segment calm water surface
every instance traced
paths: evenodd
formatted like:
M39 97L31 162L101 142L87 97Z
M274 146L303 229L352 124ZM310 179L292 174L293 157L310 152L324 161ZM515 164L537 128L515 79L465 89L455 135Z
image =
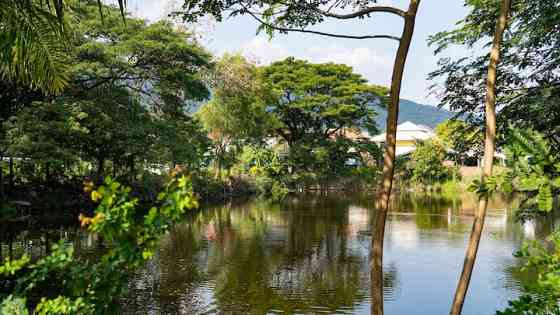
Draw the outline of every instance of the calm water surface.
M192 214L162 239L159 251L151 262L130 283L131 291L123 306L128 314L340 314L369 314L370 302L369 246L371 241L370 224L374 217L373 198L366 196L332 196L306 195L291 198L278 205L256 200L214 207ZM475 197L467 193L454 201L438 195L402 195L396 200L388 217L385 240L384 273L384 293L386 314L447 314L462 263L475 205ZM552 219L521 224L514 222L513 210L517 204L515 198L496 197L490 204L484 235L464 311L465 315L493 314L520 293L525 278L517 271L522 262L511 256L524 240L544 238L559 221Z

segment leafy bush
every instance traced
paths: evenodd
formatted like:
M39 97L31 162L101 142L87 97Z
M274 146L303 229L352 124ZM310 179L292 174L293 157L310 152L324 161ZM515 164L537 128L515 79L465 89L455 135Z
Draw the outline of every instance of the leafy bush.
M288 180L287 169L286 163L283 163L276 152L266 147L260 146L246 145L239 156L239 161L236 167L236 171L250 178L255 189L259 195L269 197L273 200L278 201L284 198L290 191L287 184Z
M288 187L283 183L278 181L274 181L271 188L270 192L270 196L273 201L279 201L283 199L288 195L290 191Z
M521 218L525 218L530 217L536 214L545 214L551 212L555 207L555 202L556 198L560 192L560 158L557 153L553 151L552 147L548 141L540 134L531 130L511 129L512 140L506 151L508 158L507 160L510 171L497 178L498 184L502 190L510 191L514 190L524 192L527 198L522 202L520 214Z
M377 178L379 174L379 168L370 166L359 166L352 170L352 175L356 176L368 182L374 182Z
M453 178L453 169L443 164L446 154L445 148L439 143L435 141L418 142L416 149L411 156L410 166L412 170L412 176L411 178L413 182L426 185L431 185L435 183L441 183Z
M526 293L517 299L509 302L509 306L505 310L496 312L497 315L541 315L560 314L560 231L556 231L547 240L550 244L552 248L548 248L541 243L535 241L530 243L526 243L516 255L518 257L526 258L527 262L521 270L525 272L534 272L537 276L537 280L531 284L525 287Z
M38 314L115 314L118 308L118 299L125 291L129 275L151 258L156 247L158 238L168 229L170 224L179 220L186 210L194 208L198 206L189 177L173 172L172 176L157 197L157 202L139 222L135 218L138 200L129 196L131 189L109 178L105 180L104 185L95 190L92 183L87 184L85 190L91 193L91 199L99 203L93 217L80 216L81 225L89 232L99 235L107 245L107 251L97 260L93 261L74 256L72 247L61 243L54 246L51 254L33 263L27 255L15 260L7 260L0 268L0 276L17 278L13 292L1 302L0 314L28 314L27 309L33 309ZM36 301L30 297L42 297Z

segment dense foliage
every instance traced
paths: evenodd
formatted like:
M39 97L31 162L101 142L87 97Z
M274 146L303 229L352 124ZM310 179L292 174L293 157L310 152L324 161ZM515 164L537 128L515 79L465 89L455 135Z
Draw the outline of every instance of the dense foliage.
M526 292L516 299L509 302L509 306L505 309L496 313L498 315L539 315L560 314L560 306L558 302L560 299L560 232L554 232L547 240L545 244L535 241L524 244L521 250L515 254L518 258L526 258L527 262L522 269L523 272L536 274L536 281L524 288Z
M10 196L37 196L36 191L66 185L73 187L84 179L92 179L85 188L97 207L92 217L81 216L82 227L102 240L106 247L101 257L80 257L66 244L54 245L52 253L34 261L25 256L0 265L0 275L13 282L12 294L0 301L0 314L56 313L107 314L118 312L118 299L122 296L129 275L149 260L161 234L187 210L198 205L189 178L173 176L160 194L146 190L158 188L166 170L181 165L192 171L197 193L205 197L223 195L236 190L253 191L278 201L294 190L329 188L334 181L351 188L343 179L356 178L372 184L376 179L382 150L364 135L377 133L375 106L384 109L388 89L371 85L349 66L331 63L315 64L292 57L260 67L237 55L225 55L215 62L209 52L196 43L190 33L167 20L151 23L125 15L123 0L116 6L103 5L100 0L0 1L0 218L9 220L17 213L4 204L5 169L9 169ZM526 193L520 214L525 219L538 214L548 214L557 209L560 190L560 108L560 43L560 2L553 0L513 0L512 19L504 40L497 87L500 139L508 154L508 170L471 186L480 194L488 194L499 188ZM488 55L442 59L430 77L442 83L433 87L442 97L441 105L459 112L467 121L451 120L437 127L438 139L419 143L404 168L412 181L426 186L454 179L455 170L445 165L446 158L461 164L481 153L483 116L482 111ZM405 18L408 13L396 8L357 1L252 1L184 0L183 11L176 13L191 23L208 14L220 20L225 14L252 16L266 33L302 32L346 38L398 38L386 35L328 34L310 29L328 18L344 20L367 17L374 12L386 12ZM559 314L558 237L557 233L551 237L552 251L537 243L523 248L519 255L528 259L526 269L536 270L537 282L500 314ZM495 0L465 0L470 12L455 30L438 33L430 39L438 54L451 45L462 45L475 52L491 40L500 3ZM145 189L134 193L111 178Z
M197 114L214 143L215 168L218 173L223 169L229 169L234 162L236 155L244 144L251 143L258 143L264 140L269 121L269 117L266 112L266 92L259 77L257 66L249 62L239 55L226 55L217 64L211 78L213 89L212 99L201 107Z
M379 157L379 148L362 135L365 133L374 134L378 132L375 122L375 112L371 105L382 103L387 92L385 88L366 84L366 80L351 70L348 66L329 63L325 64L312 64L305 61L289 58L263 68L263 80L275 96L274 101L268 104L267 111L273 118L269 134L287 146L289 163L293 170L313 173L324 179L349 173L349 163L365 165Z
M446 120L436 126L435 130L437 137L445 148L450 159L460 165L476 164L477 157L481 156L483 151L483 134L476 125L472 125L462 120ZM472 160L474 156L475 161Z
M445 148L438 140L429 140L417 143L416 150L412 152L410 161L411 175L411 180L416 183L427 185L431 185L444 182L452 179L454 170L449 166L444 165L446 154Z
M511 4L510 17L500 50L500 61L498 66L495 90L496 98L498 145L511 144L510 171L473 183L472 188L485 198L500 185L507 190L520 190L528 195L522 206L521 218L533 217L535 213L549 213L554 209L558 191L557 175L558 171L557 155L559 142L558 115L559 98L560 32L560 2L553 0L512 0ZM429 40L435 47L435 52L440 53L452 45L463 46L465 55L440 59L436 70L428 76L438 81L433 90L441 96L441 105L460 112L472 123L487 126L495 124L494 117L485 116L486 77L490 72L486 63L490 55L480 54L480 47L488 46L493 39L500 10L500 1L490 0L466 0L465 5L469 10L467 16L457 24L457 29L438 33ZM530 294L512 302L510 306L503 314L558 314L558 288L552 289L540 280L537 285L529 289ZM530 259L529 265L542 267L538 274L558 283L558 272L554 262L557 258L558 248L551 255L543 251Z
M526 197L521 206L520 216L523 220L536 214L547 214L557 208L557 200L560 193L560 158L548 141L539 133L531 130L511 129L512 136L511 142L507 148L508 162L509 166L508 171L497 178L503 190L510 191L514 190L523 192Z
M336 177L351 176L357 165L373 166L379 157L381 149L362 135L367 132L377 134L373 105L382 104L387 89L381 87L368 85L365 79L354 73L350 67L337 64L315 64L291 58L276 62L268 66L257 67L240 56L226 55L218 62L213 77L213 99L201 107L198 115L214 143L215 167L218 175L223 171L230 175L232 169L247 170L251 168L247 158L249 153L262 154L271 154L279 168L274 171L256 171L245 175L253 176L259 191L271 191L275 185L296 188L289 183L308 181L313 184L325 182Z
M111 314L118 312L118 300L126 289L129 276L137 269L143 266L152 255L157 245L158 238L188 210L198 206L188 177L174 172L171 178L158 195L156 203L140 221L135 218L139 200L130 196L131 189L107 177L103 185L97 188L90 183L85 188L90 194L93 201L99 203L93 217L80 216L81 225L90 233L102 238L107 247L101 257L78 257L74 255L72 246L61 243L55 246L50 254L35 261L26 256L13 260L7 260L0 268L0 276L15 279L15 287L11 294L3 299L0 305L0 314L29 314L28 309L35 314Z
M289 58L283 61L276 62L263 69L263 74L265 82L275 95L275 101L269 105L268 111L273 114L279 125L271 131L285 140L290 145L308 138L323 139L336 135L340 131L354 128L364 130L373 134L377 133L375 122L375 112L371 107L371 103L380 102L380 97L386 93L386 89L381 87L367 85L365 79L360 75L353 73L352 69L346 65L332 64L312 64L306 61Z
M211 95L205 79L212 66L210 54L190 39L190 34L165 21L149 24L140 19L128 18L124 29L121 14L116 7L103 7L104 19L100 21L97 1L67 1L65 18L68 39L67 52L69 81L60 97L46 97L24 88L18 88L18 82L2 81L2 100L11 106L2 111L1 135L6 140L1 142L1 154L18 158L15 176L18 182L41 180L60 183L72 178L90 175L99 180L109 172L114 176L129 180L146 171L157 171L180 164L191 167L202 167L208 163L207 153L211 144L196 118L189 113L194 103L207 99Z
M559 143L559 129L560 79L559 75L560 59L559 49L560 41L560 2L553 0L513 0L511 11L511 21L508 25L501 51L501 61L498 69L497 88L498 127L501 134L507 134L508 126L512 124L522 128L530 128L543 134L557 151ZM431 73L430 77L443 83L435 85L435 92L442 96L441 104L463 113L476 122L482 123L486 72L488 55L479 55L478 47L489 44L493 35L495 23L499 10L499 1L491 0L468 0L464 3L470 10L469 14L460 22L455 30L441 32L433 36L430 41L438 54L453 45L465 46L467 54L457 58L441 58L438 64L438 69ZM508 140L502 137L502 142ZM475 57L470 56L474 51Z

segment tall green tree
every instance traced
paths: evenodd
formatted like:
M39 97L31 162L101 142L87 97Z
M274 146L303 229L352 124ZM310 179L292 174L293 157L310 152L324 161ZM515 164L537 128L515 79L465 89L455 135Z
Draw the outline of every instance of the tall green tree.
M281 138L290 146L302 141L309 141L330 138L346 130L356 129L370 132L372 134L377 133L373 103L380 103L387 92L385 88L378 86L368 85L366 80L360 75L353 72L351 67L344 65L331 63L321 64L313 64L303 60L288 58L263 68L262 74L265 84L273 91L275 98L268 105L267 111L273 116L275 123L270 132Z
M441 142L432 140L428 141L417 143L416 150L411 154L412 175L412 179L414 182L426 185L431 185L435 183L440 183L452 178L452 170L443 164L446 156L445 148Z
M500 134L506 135L511 124L541 132L557 150L560 146L560 118L558 114L560 110L560 56L557 51L560 46L560 2L553 0L511 0L511 23L508 24L501 47L496 86L496 102L499 113L497 120L497 127ZM441 83L434 86L436 92L442 95L442 104L462 113L481 127L484 123L484 110L486 62L490 55L481 52L477 47L489 45L494 31L494 20L499 16L499 2L494 0L474 1L464 1L471 11L454 30L441 32L431 37L430 42L435 48L436 53L445 52L446 48L455 45L462 45L468 53L462 56L441 58L438 63L438 68L429 75ZM497 140L502 143L508 137L502 137Z
M115 134L126 133L122 138L116 137L114 144L120 143L121 152L115 151L102 158L111 158L114 164L127 166L130 173L134 174L135 162L151 162L172 164L185 163L191 158L194 164L201 160L207 145L207 138L200 133L198 123L189 113L193 104L207 99L210 94L206 81L207 73L212 66L210 54L191 40L191 33L175 28L170 22L164 21L148 24L142 19L125 18L126 28L122 22L122 13L117 8L103 6L104 20L99 20L96 2L71 2L72 14L66 18L73 27L72 38L74 63L72 67L73 81L68 93L75 99L91 102L106 102L106 107L100 111L114 122L107 128L114 128ZM116 118L122 112L124 116Z
M113 88L124 88L151 110L158 113L184 113L190 102L203 100L209 97L209 91L204 81L204 73L211 65L209 53L191 40L191 34L177 29L170 22L162 21L148 25L143 19L126 18L126 28L123 27L120 15L116 8L104 7L105 16L103 22L99 20L96 5L89 2L83 3L79 1L71 5L73 15L66 17L72 29L72 55L76 61L71 67L72 81L69 94L87 98L88 92L93 91L95 96L97 92Z
M66 117L70 117L77 126L61 142L52 134L46 133L41 135L59 146L51 149L69 149L76 158L96 164L96 177L101 178L109 160L114 174L135 175L137 164L154 163L160 164L184 162L195 155L200 159L206 138L200 133L198 123L188 114L192 103L202 101L210 95L205 81L206 71L211 67L210 54L189 39L191 34L176 29L169 22L160 22L148 25L141 19L126 18L127 29L123 27L122 16L117 8L103 6L104 20L99 20L97 3L90 1L68 2L69 10L65 20L68 26L68 59L72 61L69 70L71 80L62 96L49 101L58 104ZM27 123L25 116L19 117L16 130L22 141L12 150L24 157L33 152L24 140L30 135L37 134L41 126L47 126L52 123L41 113L44 108L32 107L29 113L31 119ZM187 130L199 130L192 134Z
M258 141L265 136L268 116L265 109L269 98L269 90L264 86L259 74L259 70L256 65L250 62L240 55L225 54L216 64L210 77L212 86L212 100L203 106L200 111L200 116L209 131L217 132L231 139L240 139L250 141Z
M256 65L248 61L240 55L232 55L226 54L218 62L210 75L213 91L211 100L200 108L197 115L205 128L210 134L214 143L215 166L218 174L226 162L226 156L228 152L232 153L246 143L253 143L262 142L266 135L266 128L269 123L269 116L266 111L267 96L268 92L259 76L259 71Z
M310 172L324 179L347 175L350 170L348 160L362 160L362 153L374 155L375 145L368 146L365 140L348 138L347 134L360 134L365 131L374 134L378 132L375 120L376 113L372 106L382 102L387 92L386 88L367 84L366 80L360 75L353 72L352 68L345 65L331 63L315 64L292 58L288 58L262 68L263 83L272 91L273 96L266 109L272 120L268 133L280 140L288 147L289 153L288 160L294 171Z
M511 42L503 42L504 35L510 15L512 1L508 0L497 1L491 0L476 1L467 0L466 3L471 9L467 18L460 22L458 30L440 33L431 40L438 43L437 52L451 44L465 44L472 47L476 42L492 39L489 55L478 59L477 75L469 77L467 71L461 80L470 84L469 89L474 85L469 79L475 79L478 84L484 83L484 87L477 86L480 90L476 92L479 96L484 91L486 95L482 98L467 93L459 99L467 99L476 107L482 107L484 103L485 138L483 168L480 182L482 194L479 198L478 207L469 240L462 271L455 294L451 310L452 315L461 314L472 274L481 237L489 198L487 186L487 180L492 174L497 132L496 113L498 95L497 90L497 84L505 84L509 82L502 77L498 77L498 68L501 64L500 59L502 50L509 48ZM443 103L452 101L457 89L449 89L443 99ZM486 60L490 61L486 67ZM460 82L460 86L467 87ZM446 76L448 80L452 76Z

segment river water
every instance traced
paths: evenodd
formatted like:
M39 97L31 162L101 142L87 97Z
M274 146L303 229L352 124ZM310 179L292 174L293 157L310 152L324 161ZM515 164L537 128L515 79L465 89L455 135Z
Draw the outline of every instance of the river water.
M366 195L299 195L276 204L260 200L251 200L212 207L191 214L162 238L159 250L152 261L130 281L130 293L123 304L126 313L133 314L370 314L370 297L369 248L371 240L370 226L374 216L374 198ZM384 261L384 286L385 314L447 314L462 264L476 200L473 195L466 193L454 200L437 194L401 194L394 202L387 220ZM545 238L560 221L551 218L519 224L515 221L514 210L518 204L517 198L496 196L490 203L486 225L463 315L493 314L521 292L523 284L532 280L518 270L522 262L512 255L525 240Z

